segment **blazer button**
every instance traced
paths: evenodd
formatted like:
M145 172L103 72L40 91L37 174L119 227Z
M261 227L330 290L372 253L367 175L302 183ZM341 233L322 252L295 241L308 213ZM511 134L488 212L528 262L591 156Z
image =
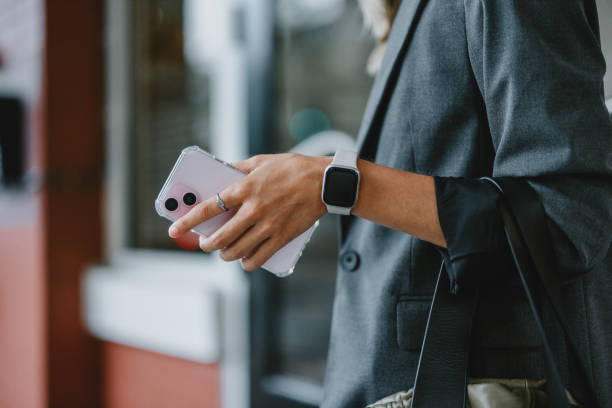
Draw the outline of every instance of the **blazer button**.
M360 262L360 259L358 253L354 251L351 250L346 252L341 256L341 263L344 269L349 270L347 271L352 271L356 270L359 266Z

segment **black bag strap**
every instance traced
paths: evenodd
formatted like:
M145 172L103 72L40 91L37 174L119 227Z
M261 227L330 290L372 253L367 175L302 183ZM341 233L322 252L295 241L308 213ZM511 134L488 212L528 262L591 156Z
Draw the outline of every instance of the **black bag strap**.
M542 341L549 374L549 406L556 408L569 408L569 404L554 356L534 299L535 285L538 281L542 284L561 325L571 351L576 356L578 375L585 392L581 397L584 407L596 407L594 390L577 351L576 344L571 335L561 300L561 286L555 271L554 253L552 249L546 224L546 215L536 193L524 180L505 178L492 179L482 178L494 185L503 195L500 210L509 246ZM450 283L442 266L438 277L418 364L413 394L412 408L467 408L467 383L471 327L478 298L478 291L455 295L450 294Z
M456 295L450 293L450 281L447 276L444 263L442 263L438 276L427 322L419 359L412 399L412 408L462 408L467 407L467 384L469 360L470 338L474 313L478 302L478 291L470 292L463 291Z

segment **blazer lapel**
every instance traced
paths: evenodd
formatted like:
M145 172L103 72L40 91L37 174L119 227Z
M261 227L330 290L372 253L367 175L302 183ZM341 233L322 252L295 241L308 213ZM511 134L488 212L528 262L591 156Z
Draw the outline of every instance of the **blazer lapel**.
M409 38L416 20L417 15L423 7L427 0L403 0L400 6L388 37L385 53L381 66L377 74L365 109L356 144L359 156L362 156L364 144L369 135L371 128L384 96L390 80L391 75L395 69L403 49L407 46ZM353 216L343 216L338 218L340 226L339 231L340 244L345 240Z
M371 127L383 98L392 73L400 58L398 58L407 44L413 26L416 20L416 16L426 2L426 0L402 0L401 4L391 28L387 42L385 52L381 66L377 74L368 100L359 131L357 141L357 150L361 156L364 143L370 131Z

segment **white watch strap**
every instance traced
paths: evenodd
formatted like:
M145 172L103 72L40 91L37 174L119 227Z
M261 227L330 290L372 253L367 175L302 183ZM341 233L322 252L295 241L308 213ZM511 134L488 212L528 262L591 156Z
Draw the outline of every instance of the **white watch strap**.
M334 214L346 215L350 215L352 208L335 206L327 204L326 203L327 210L329 213Z
M334 165L338 165L351 167L357 169L357 160L358 156L357 152L352 151L348 150L337 150L334 156L332 163Z
M334 165L352 168L358 171L357 166L358 153L354 151L346 150L337 150L332 161L331 165ZM352 207L343 207L326 204L327 209L329 213L344 215L350 215Z

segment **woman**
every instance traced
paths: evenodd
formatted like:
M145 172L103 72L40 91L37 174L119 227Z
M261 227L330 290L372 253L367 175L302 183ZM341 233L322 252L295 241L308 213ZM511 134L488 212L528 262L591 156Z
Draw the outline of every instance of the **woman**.
M473 268L487 272L477 280L453 283L456 292L465 284L484 286L473 335L474 349L470 356L471 377L546 378L546 366L538 348L540 342L516 275L499 271L507 255L499 228L472 228L499 224L494 207L497 193L478 177L514 176L527 180L536 191L548 217L547 223L564 285L562 294L580 350L596 388L599 405L612 401L612 328L610 322L612 279L612 126L603 102L604 59L601 54L595 0L411 0L381 0L382 17L395 18L388 35L383 28L378 32L386 47L364 115L358 139L360 181L357 200L349 216L341 216L341 246L323 408L362 407L386 395L412 387L423 332L442 253L449 269ZM235 217L212 236L199 242L203 251L220 250L225 261L240 259L245 270L255 270L283 245L312 225L327 209L321 198L324 171L332 158L291 155L260 155L235 164L250 175L219 193L226 207L240 207ZM175 237L222 211L213 197L172 225L169 234ZM581 392L570 374L567 389L579 396ZM370 66L378 66L374 55Z

